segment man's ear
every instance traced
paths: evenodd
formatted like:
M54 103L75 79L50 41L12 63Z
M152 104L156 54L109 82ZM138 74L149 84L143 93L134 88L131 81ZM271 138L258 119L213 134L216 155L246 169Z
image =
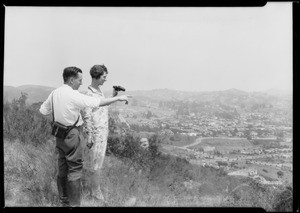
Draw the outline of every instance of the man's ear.
M74 82L74 77L70 77L69 82L72 86Z

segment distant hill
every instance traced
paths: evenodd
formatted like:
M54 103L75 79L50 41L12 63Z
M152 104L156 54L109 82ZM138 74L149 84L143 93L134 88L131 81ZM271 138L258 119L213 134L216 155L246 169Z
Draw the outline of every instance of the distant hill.
M232 89L221 91L213 91L197 92L185 91L181 91L166 89L153 89L155 90L141 91L129 91L128 94L130 93L131 94L135 97L146 97L155 100L169 100L188 101L186 100L193 101L210 101L215 99L215 98L220 96L225 97L229 96L230 97L248 96L250 94L247 92L236 89Z
M182 91L166 89L161 89L132 91L120 92L120 94L129 94L134 96L132 97L138 100L159 101L180 101L211 102L234 105L243 103L247 105L266 103L271 104L283 98L287 100L292 100L292 94L288 93L281 92L278 90L271 89L266 91L258 92L247 92L240 90L232 88L227 90L219 91L212 91L196 92ZM28 94L28 102L29 104L37 102L41 102L45 100L54 88L54 87L41 86L37 85L24 85L18 87L4 86L4 100L10 101L21 96L21 92L24 92ZM105 91L104 92L108 97L111 92Z
M51 87L35 85L24 85L22 86L16 87L8 86L4 86L4 88L3 97L5 101L12 101L13 99L17 99L21 96L21 92L24 92L28 94L28 96L27 103L31 104L33 103L40 102L44 101L55 88Z
M199 102L212 102L226 104L234 105L243 103L247 105L248 104L252 105L255 104L264 104L262 103L270 104L274 103L283 98L289 100L293 99L291 94L278 93L258 92L248 92L236 89L231 89L220 91L191 92L185 91L180 91L165 89L160 89L145 91L129 91L125 94L131 94L134 98L139 99L146 99L156 101L187 101L194 102L192 101Z
M125 94L129 94L134 96L134 98L147 98L147 99L159 101L160 100L172 100L176 101L181 100L185 100L189 97L199 94L199 92L190 92L174 90L166 89L156 89L152 90L145 90L133 91L129 91Z
M274 96L278 96L283 97L292 96L292 91L282 90L277 89L273 88L263 91L262 92L266 94Z

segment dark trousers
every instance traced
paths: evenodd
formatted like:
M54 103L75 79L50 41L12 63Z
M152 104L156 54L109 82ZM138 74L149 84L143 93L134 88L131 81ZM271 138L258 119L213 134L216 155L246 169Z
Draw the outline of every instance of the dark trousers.
M56 149L58 160L58 168L57 183L58 191L60 199L62 206L80 206L81 202L81 190L82 192L81 182L83 163L83 151L84 139L82 135L82 128L78 127L74 127L69 133L65 139L56 138Z

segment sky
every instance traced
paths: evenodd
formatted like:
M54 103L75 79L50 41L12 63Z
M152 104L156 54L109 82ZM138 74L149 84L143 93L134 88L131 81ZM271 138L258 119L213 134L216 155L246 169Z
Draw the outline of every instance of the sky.
M292 91L292 2L273 2L261 7L106 7L17 7L13 6L5 7L4 85L11 86L18 86L30 84L57 87L63 84L62 74L64 67L75 66L83 70L83 84L79 90L86 90L91 81L89 70L94 64L104 64L108 69L107 81L103 86L103 90L111 90L113 85L120 85L129 90L171 89L185 91L218 91L234 88L246 91L261 91L273 88Z

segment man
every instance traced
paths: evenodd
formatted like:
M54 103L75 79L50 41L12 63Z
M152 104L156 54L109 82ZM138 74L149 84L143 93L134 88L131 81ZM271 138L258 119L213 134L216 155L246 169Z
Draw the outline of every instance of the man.
M85 124L83 128L85 133L87 136L87 144L90 149L85 156L86 158L85 163L85 167L89 174L87 178L91 183L89 184L90 188L90 194L94 199L105 201L101 191L100 186L100 172L104 159L106 151L108 134L108 106L87 107L84 111L84 117ZM108 73L107 68L103 65L95 65L90 69L90 73L92 80L91 85L88 87L88 91L87 95L100 98L100 99L105 98L101 88L106 81ZM114 88L113 92L112 97L114 97L119 93Z
M105 98L99 99L101 98L90 97L79 92L78 89L82 83L82 70L76 67L66 67L63 72L63 76L64 84L52 92L44 103L40 106L40 112L44 115L51 115L53 109L55 121L56 121L66 126L72 126L78 121L76 125L67 135L65 139L56 138L56 151L58 155L58 165L57 184L60 201L63 206L81 206L81 192L82 188L81 183L83 160L83 153L84 139L82 135L82 127L83 121L79 112L86 107L95 107L105 105L119 101L128 101L128 97L124 95L105 99Z

